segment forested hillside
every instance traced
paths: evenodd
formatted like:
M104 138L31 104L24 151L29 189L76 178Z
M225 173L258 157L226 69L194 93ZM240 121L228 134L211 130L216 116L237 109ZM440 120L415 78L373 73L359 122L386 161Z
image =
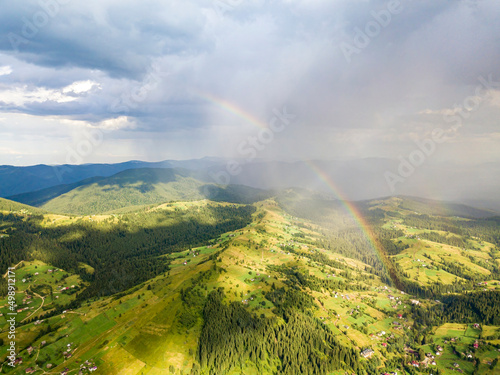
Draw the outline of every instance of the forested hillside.
M365 220L364 228L344 204L304 190L285 190L272 197L249 205L202 200L129 207L121 213L80 216L53 214L3 200L0 220L1 272L14 265L18 283L16 301L20 309L18 326L19 362L13 370L5 361L1 371L14 374L54 372L116 374L130 373L213 374L379 374L384 372L453 374L458 368L465 374L493 374L499 370L495 361L500 349L499 332L500 259L498 218L479 218L435 215L436 207L415 210L424 203L403 197L353 203ZM3 323L0 339L7 340L7 325ZM2 279L2 294L6 294L7 278ZM7 348L1 348L0 357L5 358ZM7 299L0 300L6 314ZM236 192L246 191L244 187L236 187Z
M211 181L205 173L182 169L160 168L145 168L141 169L130 169L106 178L92 178L67 185L60 185L39 191L21 194L9 198L22 203L41 207L49 212L65 213L83 215L111 212L127 207L137 207L171 201L183 201L205 199L236 203L250 203L267 198L272 194L262 190L238 185L220 186L206 181Z

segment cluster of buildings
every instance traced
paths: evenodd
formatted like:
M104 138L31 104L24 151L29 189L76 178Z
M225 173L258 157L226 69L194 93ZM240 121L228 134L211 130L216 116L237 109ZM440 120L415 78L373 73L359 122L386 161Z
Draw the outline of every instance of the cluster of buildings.
M73 349L71 348L72 344L73 343L69 343L68 345L67 343L67 347L66 351L63 352L63 355L65 359L68 359L72 357L72 354L76 349L77 348Z
M57 289L61 291L66 291L72 289L76 287L76 285L72 285L67 287L58 286Z
M363 358L369 358L374 354L374 350L370 348L368 348L364 350L360 353Z
M80 370L79 374L83 374L84 372L85 371L89 371L87 372L91 373L97 370L98 367L93 363L87 360L80 366L81 370Z

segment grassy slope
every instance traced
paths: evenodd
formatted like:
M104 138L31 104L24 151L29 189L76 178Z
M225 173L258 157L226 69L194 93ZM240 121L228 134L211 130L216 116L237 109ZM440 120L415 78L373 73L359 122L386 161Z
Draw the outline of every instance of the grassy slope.
M19 212L23 211L24 213L31 214L41 214L45 212L44 210L34 207L3 198L0 198L0 211L7 212Z
M434 200L415 197L401 197L403 198L400 205L401 208L410 211L416 211L421 214L425 214L441 216L455 216L464 217L483 218L498 215L498 213L492 210L482 209L476 208L461 204L450 202L446 202Z
M66 184L58 185L51 187L31 192L20 194L15 195L8 197L10 199L14 201L26 204L33 206L40 206L51 200L80 186L87 185L97 182L105 178L103 177L94 177L70 184Z
M198 190L202 184L190 178L179 178L178 180L166 184L164 183L153 184L147 187L140 183L128 184L124 186L114 185L111 181L109 184L97 183L77 188L56 198L51 200L42 206L43 208L52 212L59 212L77 214L93 214L110 211L129 206L138 206L150 204L158 204L166 201L179 200L202 199L203 197Z
M494 263L500 261L500 254L490 251L496 247L490 243L476 239L471 239L479 250L464 250L457 247L419 238L419 234L433 232L446 236L454 235L441 231L415 228L404 225L401 219L397 218L386 222L384 229L400 229L406 234L396 240L409 245L409 248L392 257L392 260L408 273L411 280L425 286L437 282L444 284L451 284L464 279L443 269L444 265L451 262L460 266L471 276L482 276L491 274L489 270L479 265L479 261ZM420 200L411 199L391 198L392 199L371 202L372 209L379 208L386 211L397 212L401 217L415 213L416 209L421 208L423 204ZM421 210L427 214L435 210L435 201L430 207ZM500 288L494 284L500 280L490 280L489 289ZM463 206L457 211L453 211L451 215L455 216L460 212L464 212ZM466 209L469 213L474 211L471 209ZM474 263L470 257L476 259ZM475 213L481 216L479 211Z
M267 192L249 187L236 185L220 186L203 182L207 178L199 173L178 169L158 169L149 168L128 170L96 182L92 180L88 183L81 184L70 190L55 187L49 192L45 191L39 192L42 196L38 197L35 192L30 195L31 201L44 202L42 207L50 212L86 215L140 207L145 205L158 204L171 201L180 201L197 200L206 198L214 200L241 203L251 203L269 196ZM44 197L52 197L48 202Z
M195 258L189 250L176 254L170 273L150 281L151 291L145 285L116 301L111 298L103 299L64 317L58 316L48 320L58 329L52 336L41 338L31 345L39 347L42 340L54 342L40 349L40 358L49 358L50 363L60 364L55 370L76 366L76 360L93 359L105 374L141 373L150 374L163 373L171 365L190 370L202 322L199 318L194 326L186 330L179 322L183 307L179 294L181 288L191 285L193 278L213 268L213 262L207 262L207 257L227 245L227 249L220 255L217 265L224 268L227 272L212 274L204 283L207 293L213 288L224 287L229 300L240 301L247 300L250 309L268 316L272 315L273 304L263 298L262 292L270 289L272 282L278 287L284 284L281 274L267 270L269 265L290 264L326 280L328 274L340 271L308 262L306 258L285 253L279 249L279 242L293 240L293 234L304 231L271 201L257 204L265 216L244 229L221 237L215 246L192 249L199 253ZM349 301L341 296L335 298L327 293L313 292L318 304L314 314L341 335L340 340L347 344L360 348L374 343L368 334L381 329L390 330L383 308L373 308L367 304L368 292L352 293ZM351 329L344 334L341 326L367 322L376 323L380 319L380 324L370 327L367 334ZM365 264L331 253L331 259L343 259L350 264L354 275L364 273ZM57 353L69 342L73 342L76 350L72 357L64 361ZM184 204L170 204L156 209L181 209L185 205L196 204L192 202ZM382 283L374 279L372 285L379 287L375 294L383 296L389 292L381 290ZM87 331L82 329L82 325L92 327L94 334L90 337L85 336ZM351 312L358 307L363 311L353 319ZM296 243L297 250L308 251L305 244ZM319 235L313 231L306 231L307 239ZM22 327L28 332L36 330L34 326ZM56 340L64 334L70 337ZM27 335L27 343L34 335ZM34 363L27 362L26 367Z
M215 288L224 287L227 299L247 303L250 310L269 316L273 315L271 303L263 298L262 292L270 289L272 282L278 287L283 285L284 277L267 266L283 264L296 267L317 277L327 279L334 273L338 279L340 270L306 260L307 251L320 251L335 260L339 259L348 264L353 276L364 274L364 264L337 254L310 246L309 242L319 236L319 228L306 220L292 217L283 212L272 200L256 203L258 211L252 224L241 230L221 236L214 246L205 246L175 254L171 271L131 290L119 299L104 298L63 316L55 316L47 321L56 331L33 341L39 328L30 324L19 329L20 348L31 344L36 348L34 356L17 369L23 374L26 367L33 366L35 357L41 359L44 367L48 363L58 365L53 371L57 373L67 367L71 369L78 368L82 361L90 360L98 366L100 374L162 374L168 372L170 366L188 373L192 365L202 322L199 316L193 326L186 328L180 321L185 310L180 297L180 290L190 286L199 275L212 269L214 264L208 257L227 246L226 250L219 255L216 265L227 272L213 272L200 284L205 293ZM308 291L316 300L315 316L329 326L341 342L359 348L372 347L379 357L391 358L382 346L388 335L400 336L403 331L392 324L397 313L403 314L405 318L398 321L405 327L410 327L412 322L406 319L410 296L389 288L377 278L369 282L370 291L339 293L336 298L332 293ZM467 362L459 360L446 346L446 356L437 361L440 368L450 375L446 367L456 361L470 375ZM151 209L180 210L205 203L205 201L165 204ZM44 225L59 225L72 219L63 216L49 215ZM294 255L282 251L279 244L294 241L294 248L304 255ZM448 325L435 330L434 337L438 342L451 333ZM395 209L394 201L388 200L373 206ZM72 358L65 359L61 353L72 342ZM448 253L453 250L436 248L436 264L441 252ZM481 361L486 363L494 353L482 353ZM245 370L245 374L258 374L251 366ZM482 368L485 374L489 374L485 363ZM390 293L396 297L396 302L389 299ZM23 358L28 358L26 352L21 352ZM387 332L385 336L377 335L383 331ZM48 342L44 347L40 343L44 340ZM295 237L300 232L305 238ZM492 331L497 327L484 327ZM387 225L398 225L396 221ZM427 242L421 241L425 249Z

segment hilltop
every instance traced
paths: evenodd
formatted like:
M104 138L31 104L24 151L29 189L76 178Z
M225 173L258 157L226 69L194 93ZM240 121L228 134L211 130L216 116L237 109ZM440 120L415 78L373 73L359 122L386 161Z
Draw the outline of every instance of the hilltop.
M127 170L148 168L159 169L181 169L199 173L205 183L241 185L267 190L278 190L294 187L319 191L332 194L332 189L342 193L345 199L355 201L375 199L386 196L412 196L454 202L500 212L500 203L498 199L498 187L500 183L500 165L496 163L489 163L467 166L450 163L433 163L421 168L409 179L404 179L391 188L384 177L388 172L397 173L401 161L383 158L370 158L347 160L274 161L258 159L250 161L241 159L207 158L187 160L169 160L157 162L130 161L116 164L44 165L22 167L8 166L0 166L0 196L25 203L40 205L42 200L55 197L54 192L50 189L40 196L40 190L58 186L57 195L67 192L70 185L92 178L106 178ZM34 192L35 196L15 196Z
M110 177L92 178L66 185L60 185L34 192L17 195L8 198L24 203L38 206L50 212L77 214L95 214L114 211L128 207L138 207L172 201L181 201L205 199L238 203L251 203L269 196L270 193L259 189L236 185L220 186L204 181L210 181L205 173L185 169L159 168L142 168L140 169L129 169L118 173Z
M8 199L0 198L0 211L9 212L19 212L23 211L28 213L39 214L46 212L36 207L35 207L10 200Z
M74 165L70 164L56 165L46 165L42 164L38 165L21 167L5 165L0 166L0 179L2 183L0 186L0 197L6 197L40 190L60 185L66 185L71 184L94 177L108 177L125 170L144 168L181 168L197 170L223 164L224 160L215 158L202 158L204 159L184 160L168 160L157 162L148 162L133 160L121 163L111 164L88 164Z

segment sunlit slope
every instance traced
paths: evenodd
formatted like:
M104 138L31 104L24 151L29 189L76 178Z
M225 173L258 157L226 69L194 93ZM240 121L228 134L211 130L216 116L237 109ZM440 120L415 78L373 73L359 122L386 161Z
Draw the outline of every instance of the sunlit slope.
M370 236L380 245L373 253L381 252L381 257L377 258L370 254L357 254L352 248L349 253L351 257L361 257L373 265L381 259L385 259L385 265L393 267L394 273L391 278L405 284L416 293L440 293L469 291L495 288L500 278L500 219L492 215L490 211L477 209L467 206L410 197L397 197L352 203L366 220L365 231L359 231L360 222L341 201L328 200L308 192L296 190L289 190L281 193L278 197L279 204L295 215L305 217L330 229L326 238L330 238L331 246L343 248L342 242L349 231L358 231L360 238ZM359 238L352 237L351 242L358 242Z
M58 185L43 189L26 193L18 194L8 197L8 199L18 202L37 207L41 206L47 202L63 194L68 192L81 186L88 185L95 183L105 178L103 177L91 177L91 178L79 181L74 183Z
M454 344L467 354L477 339L484 343L484 349L474 354L480 361L480 373L495 373L488 369L495 353L488 345L495 342L499 328L489 323L476 330L471 322L457 326L443 322L427 327L417 308L442 310L438 295L428 298L396 289L383 271L385 267L344 205L309 192L290 190L282 193L279 198L256 202L247 224L205 240L202 245L181 247L155 258L154 264L167 264L168 268L130 288L110 296L93 298L63 314L61 310L40 325L27 324L20 327L20 348L35 347L32 357L24 348L20 355L26 360L17 368L20 374L30 367L49 372L76 371L85 363L97 367L97 374L273 374L322 373L333 375L348 373L365 374L401 371L401 366L415 359L413 351L435 352L438 343L444 347L443 357L437 358L435 368L446 374L455 362L469 375L474 371L469 362L453 352L453 347L445 343L454 335L461 335L461 342ZM441 286L447 299L456 294L447 294L451 284L443 277L447 258L469 261L472 272L462 278L481 276L492 279L497 271L490 267L498 252L495 234L498 226L494 219L462 219L424 214L405 208L412 203L401 197L358 203L358 209L364 214L373 234L378 236L388 257L401 271L400 278L438 292ZM218 209L226 209L237 214L238 205L201 200L149 206L128 214L67 217L46 214L42 228L62 230L61 226L73 223L83 226L59 238L66 243L86 237L85 228L109 233L117 225L117 242L122 235L127 239L112 250L117 253L135 238L127 235L144 230L151 239L168 230L175 221L197 221L186 233L193 234L203 223L217 227ZM443 274L435 280L417 279L400 265L399 258L412 253L412 249L426 251ZM487 287L465 282L457 292L499 288L496 282L488 281ZM126 277L117 263L107 262L108 272L118 277ZM360 354L365 349L373 349L373 358L365 359ZM456 250L456 241L463 241L466 250ZM408 236L436 236L432 241ZM468 255L474 255L484 263L472 262ZM212 215L203 214L211 206Z
M43 213L44 211L38 208L23 204L10 200L2 198L0 198L0 211L9 212L20 212L22 211L26 213L36 214Z
M102 179L97 182L85 184L69 191L43 204L43 208L52 212L78 214L94 214L108 212L130 206L139 206L155 204L172 201L183 201L205 199L242 203L250 203L270 195L262 190L241 186L232 185L221 187L208 182L203 182L208 180L207 176L196 172L179 169L148 169L134 169L125 171L108 178Z
M397 236L391 239L393 245L388 252L401 275L412 282L436 293L457 292L495 288L500 278L500 221L499 217L491 217L486 210L479 210L460 205L454 207L433 201L426 207L424 199L393 198L385 200L373 201L369 204L370 210L383 212L386 217L383 229L397 231ZM463 217L472 214L480 218ZM443 215L446 211L450 215Z
M171 266L169 271L125 292L87 304L69 313L55 315L39 326L28 325L21 328L29 342L35 336L29 333L51 326L52 331L29 343L39 351L39 364L42 369L52 363L54 372L76 368L87 360L96 365L102 374L145 373L158 374L170 371L171 366L186 373L198 368L203 373L216 366L218 353L225 353L226 347L209 347L203 338L212 328L206 326L208 312L204 308L212 291L224 290L223 305L229 307L232 302L249 312L245 318L255 323L268 321L274 333L281 325L293 300L293 295L282 294L292 283L303 298L303 306L293 312L297 326L303 324L316 335L337 335L326 338L334 345L330 348L318 346L318 342L304 343L320 351L338 350L342 347L351 348L353 361L360 347L370 342L369 334L390 327L382 321L386 313L377 309L368 293L372 293L375 286L382 290L383 284L377 276L367 272L371 266L358 261L313 245L320 236L319 228L300 219L295 219L284 213L272 200L257 204L253 222L243 229L230 232L203 246L165 256ZM251 359L253 354L247 352L248 358L242 367L252 373L258 371L265 374L276 373L283 363L268 354L263 354L262 360ZM205 203L193 203L164 205L154 209L181 212ZM226 368L231 374L239 374L241 368L236 357L228 356ZM266 335L257 336L253 339L270 348L277 344ZM72 357L58 354L66 350L71 342ZM346 332L344 325L360 327ZM35 364L28 360L22 370ZM375 323L381 319L381 326L368 324ZM357 310L355 317L351 316L353 308ZM282 357L284 364L291 360Z

